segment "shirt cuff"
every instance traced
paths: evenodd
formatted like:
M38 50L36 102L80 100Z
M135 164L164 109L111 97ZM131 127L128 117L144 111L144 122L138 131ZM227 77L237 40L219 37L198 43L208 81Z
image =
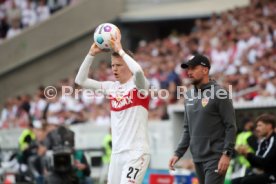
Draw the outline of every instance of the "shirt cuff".
M124 57L125 53L126 54L124 50L122 48L119 52L119 55L122 57Z

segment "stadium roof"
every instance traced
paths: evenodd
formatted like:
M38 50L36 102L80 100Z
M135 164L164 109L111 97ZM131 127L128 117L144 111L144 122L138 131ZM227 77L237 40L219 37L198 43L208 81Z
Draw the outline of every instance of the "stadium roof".
M193 1L187 0L189 1L176 2L159 4L155 4L148 6L142 7L135 9L130 9L120 15L120 20L124 22L148 21L163 20L170 19L174 19L191 18L207 16L211 15L213 12L217 12L217 13L237 7L245 6L249 4L249 0L191 0Z

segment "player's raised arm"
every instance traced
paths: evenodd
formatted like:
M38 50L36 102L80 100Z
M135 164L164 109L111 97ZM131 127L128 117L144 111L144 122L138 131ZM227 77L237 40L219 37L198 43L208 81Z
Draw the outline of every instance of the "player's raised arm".
M119 32L117 35L117 38L112 37L111 42L111 46L114 52L117 52L122 58L126 63L132 73L133 73L135 85L136 85L138 89L149 89L149 83L144 75L144 73L140 65L130 56L122 49L121 40L121 35Z
M94 58L94 57L96 54L101 52L101 49L97 47L97 46L94 42L89 51L89 52L85 58L79 69L79 70L75 79L75 83L85 88L93 89L94 90L101 89L102 85L102 82L101 82L88 78L88 75L91 64L92 65Z

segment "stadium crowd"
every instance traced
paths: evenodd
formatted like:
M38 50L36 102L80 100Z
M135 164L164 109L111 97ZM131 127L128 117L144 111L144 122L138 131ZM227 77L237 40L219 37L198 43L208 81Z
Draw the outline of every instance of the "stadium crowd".
M49 18L51 14L52 14L66 6L74 3L79 0L0 0L0 44L5 38L9 39L21 33L23 29L32 26Z
M229 89L230 84L232 87L234 101L255 101L253 102L269 101L276 98L276 23L275 19L276 13L276 1L270 0L251 0L251 2L247 7L237 8L218 14L214 14L207 20L197 19L193 28L190 34L181 34L174 32L165 39L159 39L152 41L141 40L135 54L135 59L142 65L143 69L153 88L158 89L166 89L169 93L169 97L165 99L155 97L151 99L149 120L153 120L168 119L167 108L168 105L178 103L183 104L183 97L179 99L176 94L179 86L190 87L186 72L180 68L180 64L192 55L198 52L202 53L208 56L213 64L210 73L212 77ZM58 123L72 124L90 121L100 125L105 125L109 123L109 104L107 100L101 96L90 98L83 94L76 98L72 96L61 96L62 86L72 86L79 90L79 87L74 84L74 76L72 76L60 81L56 86L60 95L53 99L46 99L43 92L44 87L39 87L34 96L24 95L15 98L11 98L7 100L1 113L0 127L5 128L9 127L26 126L30 115L33 119L45 119L50 123ZM114 80L110 65L106 62L101 62L97 71L91 71L89 75L94 79L103 80ZM55 10L48 7L52 13ZM11 1L13 5L17 1ZM34 3L36 1L26 1ZM42 0L42 4L46 2Z

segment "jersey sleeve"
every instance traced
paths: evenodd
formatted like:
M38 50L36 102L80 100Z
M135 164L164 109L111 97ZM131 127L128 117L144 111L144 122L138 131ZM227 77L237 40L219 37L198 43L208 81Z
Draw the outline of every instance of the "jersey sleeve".
M134 82L138 89L143 89L148 90L149 88L149 83L145 76L144 77L144 73L140 65L131 57L122 50L121 49L119 53L120 55L126 63L130 70L133 74L134 78Z
M91 65L92 65L94 58L94 56L88 55L87 55L84 60L80 67L76 77L75 79L75 83L85 88L94 90L95 91L105 94L106 94L106 90L107 90L112 87L113 82L111 81L105 81L103 82L88 78L89 70Z

